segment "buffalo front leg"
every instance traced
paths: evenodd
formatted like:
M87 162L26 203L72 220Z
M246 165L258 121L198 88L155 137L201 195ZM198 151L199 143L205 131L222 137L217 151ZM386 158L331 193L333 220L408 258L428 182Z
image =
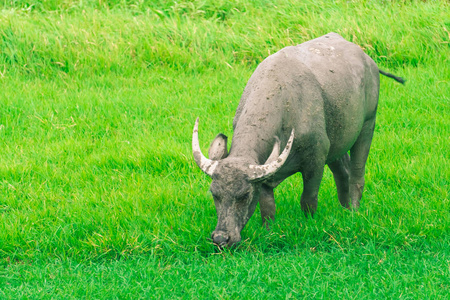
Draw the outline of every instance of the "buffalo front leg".
M335 182L337 188L338 198L341 205L345 208L350 208L350 197L349 188L350 166L350 158L347 152L344 156L337 160L332 163L329 163L328 166L332 172Z
M309 170L302 172L303 184L303 191L301 197L301 208L304 213L307 217L309 215L313 216L317 209L318 199L318 195L319 189L323 174L324 164L320 164L322 165L317 165L313 168Z
M349 188L351 203L353 209L358 209L360 205L360 200L361 200L365 182L364 176L365 174L365 166L368 156L372 140L375 124L375 116L374 118L365 122L358 138L355 143L350 150L350 169Z
M267 229L269 229L269 225L270 221L274 220L275 216L276 207L275 204L273 188L269 187L268 186L263 184L261 188L261 190L259 198L260 210L263 224L264 224Z

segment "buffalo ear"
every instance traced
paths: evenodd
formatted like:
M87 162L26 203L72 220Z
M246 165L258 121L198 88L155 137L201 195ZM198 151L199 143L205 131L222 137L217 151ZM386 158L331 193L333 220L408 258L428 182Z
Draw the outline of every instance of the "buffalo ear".
M209 149L208 156L209 154L209 159L216 160L220 160L227 157L228 156L227 147L227 138L224 134L220 133L215 138L211 144Z

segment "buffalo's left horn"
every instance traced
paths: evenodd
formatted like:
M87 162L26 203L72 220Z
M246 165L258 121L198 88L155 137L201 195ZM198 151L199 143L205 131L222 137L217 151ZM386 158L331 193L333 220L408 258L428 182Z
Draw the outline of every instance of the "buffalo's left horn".
M199 143L198 134L198 126L199 118L197 118L194 126L192 140L192 147L194 159L197 164L202 171L210 176L214 173L214 171L218 164L218 161L211 160L207 158L202 154Z
M278 158L271 162L267 164L263 165L249 165L249 177L250 181L264 180L266 178L277 172L286 161L288 157L291 150L294 137L294 128L293 128L289 139L282 153L278 157Z

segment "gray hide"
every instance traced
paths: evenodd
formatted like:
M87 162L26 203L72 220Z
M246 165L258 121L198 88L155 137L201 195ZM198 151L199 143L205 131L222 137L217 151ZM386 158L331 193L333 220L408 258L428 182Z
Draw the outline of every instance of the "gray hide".
M274 218L275 206L273 189L285 179L298 172L302 173L304 187L301 197L301 207L304 212L312 215L316 212L318 200L317 196L325 165L329 166L333 174L337 188L338 198L342 206L349 209L358 209L363 190L365 167L374 130L379 90L379 69L372 59L356 45L345 40L335 32L296 46L287 47L270 56L259 65L246 85L233 122L234 134L229 154L226 145L227 137L220 133L211 145L208 160L201 152L198 140L198 118L194 128L193 143L194 158L200 168L212 178L210 190L213 196L218 217L218 223L212 235L213 242L220 246L231 246L241 240L240 232L252 215L259 201L263 222Z

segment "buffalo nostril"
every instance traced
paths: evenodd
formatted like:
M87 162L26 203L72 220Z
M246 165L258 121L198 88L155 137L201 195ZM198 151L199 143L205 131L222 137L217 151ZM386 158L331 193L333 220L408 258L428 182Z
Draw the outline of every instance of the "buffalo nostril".
M227 244L229 240L229 236L226 234L213 234L213 240L214 244L221 246L221 247L226 245Z

